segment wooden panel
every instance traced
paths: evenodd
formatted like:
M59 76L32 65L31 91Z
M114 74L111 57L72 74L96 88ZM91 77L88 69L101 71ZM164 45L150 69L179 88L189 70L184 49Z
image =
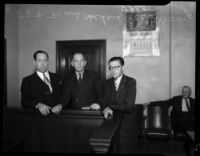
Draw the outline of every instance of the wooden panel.
M110 148L113 141L114 137L117 132L119 126L120 116L117 117L105 122L103 117L100 111L92 111L70 110L63 110L60 115L50 114L47 116L43 116L36 110L31 110L17 109L6 108L4 111L4 137L9 136L13 138L13 144L15 141L16 136L20 136L24 141L22 147L23 151L30 152L42 152L81 153L88 153L95 152L91 146L89 140L95 133L98 138L98 134L102 140L108 140L108 147L105 148ZM106 152L109 150L103 150Z
M97 127L97 126L78 125L72 124L62 125L64 124L53 124L53 125L41 123L36 123L32 125L32 127L33 151L44 152L66 152L75 153L73 152L80 153L91 153L92 151L89 144L89 140L88 139Z
M117 143L118 145L120 141L119 138L118 128L121 126L119 126L122 120L123 114L122 112L116 112L118 113L114 113L113 118L112 120L105 120L105 121L101 127L97 130L95 132L90 139L90 143L93 149L96 153L106 153L108 152L111 145L113 145L113 147L116 147ZM120 150L115 148L111 150L113 151L111 152L117 153L116 149L117 150ZM103 131L105 133L100 133ZM112 139L113 137L113 141ZM108 127L110 128L107 128Z

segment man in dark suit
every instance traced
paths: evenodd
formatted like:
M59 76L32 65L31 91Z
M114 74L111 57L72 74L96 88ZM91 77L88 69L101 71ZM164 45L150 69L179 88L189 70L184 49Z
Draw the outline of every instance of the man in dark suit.
M101 81L100 79L95 72L86 70L85 68L86 64L87 63L83 54L81 53L75 53L71 62L71 66L72 65L74 69L71 73L66 79L65 84L64 93L61 99L62 103L72 109L86 109L99 110L100 108L99 101L99 97L101 92L100 89L101 85Z
M187 130L194 130L194 126L195 110L195 100L191 97L191 88L188 86L183 86L182 91L182 95L180 96L176 96L169 100L168 103L169 106L172 106L171 116L172 120L172 127L175 132L184 132Z
M136 129L134 125L135 119L136 119L134 111L136 95L136 80L133 78L129 77L124 74L124 61L122 57L112 57L109 61L108 63L112 78L106 80L106 81L103 86L103 97L101 103L103 114L106 119L113 118L111 117L115 114L112 112L118 112L116 111L124 112L124 116L122 122L120 130L120 139L121 137L119 153L134 153L134 148L131 146L136 145L135 139L136 141L136 135L138 134L132 134L135 133Z
M21 88L21 104L23 108L25 108L38 109L42 115L47 115L51 112L57 114L61 111L62 107L63 107L59 100L60 96L60 81L58 75L54 73L48 71L48 61L49 57L47 52L39 50L35 52L33 56L34 58L34 65L37 71L32 74L24 78L23 77Z
M109 60L109 68L111 72L112 78L111 78L107 80L106 81L103 88L103 93L102 107L105 118L109 117L108 116L113 114L113 110L120 110L126 112L131 112L133 109L135 104L136 92L136 80L125 75L124 72L124 62L123 58L119 57L114 57Z

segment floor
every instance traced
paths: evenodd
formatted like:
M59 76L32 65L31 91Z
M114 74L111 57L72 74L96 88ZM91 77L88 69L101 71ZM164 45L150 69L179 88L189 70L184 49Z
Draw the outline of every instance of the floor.
M187 156L184 142L182 141L177 141L173 139L167 140L169 141L157 140L149 140L142 138L138 138L140 139L136 139L133 141L125 143L126 145L123 149L124 152L121 152L127 154L146 155L167 156Z
M172 139L168 141L154 140L141 140L141 138L138 142L138 154L155 154L167 156L187 156L184 146L184 143L180 141L176 141Z

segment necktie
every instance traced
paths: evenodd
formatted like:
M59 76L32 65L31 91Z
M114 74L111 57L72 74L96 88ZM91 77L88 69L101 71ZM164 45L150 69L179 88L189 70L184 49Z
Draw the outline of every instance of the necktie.
M189 104L187 98L185 98L186 105L189 112L189 107L190 109Z
M117 82L115 78L114 83L114 88L116 92L117 90Z
M43 74L44 78L44 82L48 85L49 88L51 93L52 93L52 88L50 82L50 81L44 73Z
M114 93L113 91L114 99L114 104L116 104L117 98L117 83L115 78L114 80L114 87L113 85L114 89Z
M77 78L79 85L81 82L81 73L78 73Z

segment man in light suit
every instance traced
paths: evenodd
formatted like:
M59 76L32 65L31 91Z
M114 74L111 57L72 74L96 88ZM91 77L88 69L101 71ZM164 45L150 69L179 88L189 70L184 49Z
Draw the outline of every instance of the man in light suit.
M168 101L168 105L171 106L172 106L171 116L172 120L172 127L175 132L185 132L188 130L194 130L194 126L195 110L195 99L189 96L191 96L191 88L188 86L183 86L182 91L182 95L173 97L173 98Z
M136 113L134 112L136 95L136 80L133 78L129 77L124 74L124 59L121 57L112 57L109 61L108 63L112 78L106 80L106 81L103 86L103 96L101 102L102 111L105 118L106 119L112 118L113 114L114 116L117 111L123 112L124 116L121 125L119 132L121 140L120 142L120 146L119 153L134 153L136 148L131 147L136 144L135 139L136 141L136 135L138 134L133 134L136 130L137 132L134 122L136 122Z
M71 64L74 69L66 79L65 82L64 92L61 99L62 103L67 106L71 109L85 109L98 110L100 109L99 100L100 95L101 91L101 81L97 74L95 72L91 71L85 69L87 62L83 54L81 53L74 53L71 63Z
M42 115L47 115L51 112L57 114L61 111L63 106L60 102L60 80L57 74L48 71L48 61L49 57L47 52L40 50L39 50L34 53L33 58L34 56L34 62L33 62L36 69L36 70L33 74L23 78L21 88L21 104L23 108L38 109Z

